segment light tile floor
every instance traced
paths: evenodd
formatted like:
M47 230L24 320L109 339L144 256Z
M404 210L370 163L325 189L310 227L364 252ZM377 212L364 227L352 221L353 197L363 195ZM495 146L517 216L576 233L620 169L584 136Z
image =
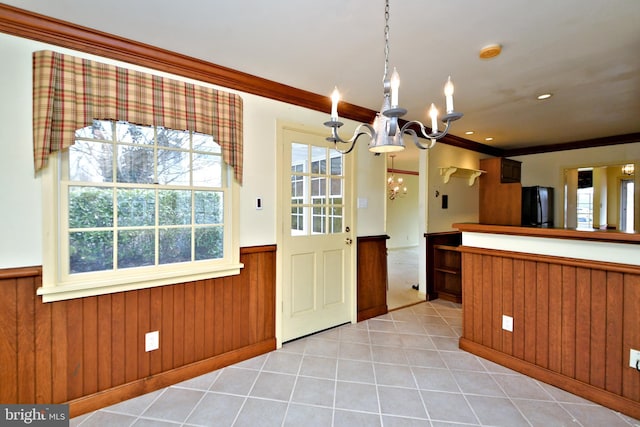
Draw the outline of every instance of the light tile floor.
M638 421L460 350L456 345L461 331L461 310L459 305L437 300L422 303L356 324L343 326L285 344L281 349L146 395L72 419L71 426L306 426L349 426L430 426L434 427L457 426L549 426L617 427L640 426Z
M418 284L419 266L418 267L419 246L406 248L390 249L387 256L388 272L387 306L389 310L395 309L426 300L426 296L424 292L420 292L411 287Z

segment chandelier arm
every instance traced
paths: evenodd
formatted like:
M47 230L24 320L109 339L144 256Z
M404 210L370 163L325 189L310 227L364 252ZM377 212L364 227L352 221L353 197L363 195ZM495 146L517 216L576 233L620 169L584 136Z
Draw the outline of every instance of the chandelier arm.
M415 120L407 122L401 129L402 134L408 134L412 136L414 144L421 149L431 149L435 145L436 141L440 139L445 136L448 132L451 124L451 120L447 120L445 129L441 132L431 133L427 132L427 128L420 122ZM417 132L410 126L414 124L418 125L420 129L420 132L424 138L430 139L431 143L424 145L418 140Z
M342 139L338 134L338 128L344 124L340 122L334 121L332 122L326 122L325 125L332 128L332 136L326 138L327 141L334 143L335 150L342 154L349 154L354 148L356 143L360 136L367 135L372 141L376 136L376 132L374 128L367 123L360 124L355 130L351 138L347 140ZM351 144L347 149L343 150L338 147L338 143Z

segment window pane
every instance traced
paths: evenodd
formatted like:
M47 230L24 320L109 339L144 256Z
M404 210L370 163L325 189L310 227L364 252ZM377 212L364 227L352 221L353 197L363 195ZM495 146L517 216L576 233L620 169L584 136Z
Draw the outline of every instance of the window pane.
M151 189L136 189L122 188L117 190L118 221L118 225L123 227L128 226L155 226L155 191Z
M193 186L214 187L222 187L222 158L218 155L203 154L193 153Z
M159 204L159 225L185 225L191 223L191 191L187 190L161 190L158 192Z
M117 181L125 183L154 183L154 152L152 148L122 145L118 145L117 172L118 172Z
M212 136L198 133L193 133L193 150L198 151L204 151L216 153L221 153L221 148L214 140Z
M99 142L77 140L74 145L69 148L69 179L72 181L97 182L113 182L113 145Z
M341 154L334 150L330 150L331 162L331 169L330 171L331 175L342 175L343 173L343 158Z
M195 206L195 224L221 224L223 221L223 192L196 191L194 192Z
M311 173L317 173L322 174L326 173L327 157L327 151L325 148L312 146L312 160Z
M342 196L343 193L342 188L343 183L343 179L339 178L331 178L330 181L330 194L333 199L337 196Z
M325 229L326 207L313 207L312 230L313 234L321 233L325 233Z
M175 185L188 186L190 182L190 165L189 152L181 151L158 149L158 183L162 185Z
M326 178L312 178L311 196L313 200L313 203L324 203L324 197L326 194Z
M304 181L308 179L308 177L293 175L291 177L292 188L291 189L291 198L303 198L304 196L303 189L304 191Z
M87 127L76 130L75 134L76 138L99 139L104 140L111 141L113 137L112 128L112 122L108 121L104 121L94 120L91 126L87 126Z
M309 208L300 206L291 206L291 236L298 236L307 234L305 220L308 216Z
M125 230L118 232L118 268L126 268L155 265L155 235L153 230Z
M330 227L331 225L330 233L342 233L342 207L332 207L331 212Z
M223 227L207 227L205 228L197 228L195 231L195 260L218 259L223 258L224 255L223 250Z
M69 234L69 269L70 273L77 273L109 270L113 269L113 233L110 231L89 231L85 232L73 232Z
M140 126L125 122L116 122L116 129L117 141L121 142L145 145L153 145L154 141L154 130L152 127L144 126Z
M292 171L299 172L307 172L308 156L308 146L304 144L292 143L291 150L292 148L292 159L291 161Z
M171 228L169 229L160 229L159 240L159 264L165 264L191 261L191 228Z
M175 130L158 127L157 130L157 142L159 146L175 148L185 150L190 150L190 136L188 131Z
M79 187L73 186L69 188L69 228L85 228L108 227L113 226L113 190L109 188L91 187Z

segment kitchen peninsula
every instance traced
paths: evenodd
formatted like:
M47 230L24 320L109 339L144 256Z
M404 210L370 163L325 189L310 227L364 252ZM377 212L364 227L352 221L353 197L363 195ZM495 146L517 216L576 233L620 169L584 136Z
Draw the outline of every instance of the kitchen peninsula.
M474 224L453 224L462 234L462 244L459 248L462 255L463 334L460 340L460 348L633 417L640 418L640 370L630 366L631 349L640 350L640 234L615 231L595 231Z

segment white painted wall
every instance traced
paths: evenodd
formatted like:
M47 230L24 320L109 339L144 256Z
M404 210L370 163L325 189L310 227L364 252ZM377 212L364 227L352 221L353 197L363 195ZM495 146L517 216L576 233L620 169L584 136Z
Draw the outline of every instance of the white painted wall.
M0 69L0 185L0 268L22 267L42 264L42 222L41 181L33 173L32 131L32 51L49 49L109 63L114 63L149 72L150 70L0 33L0 55L2 62ZM324 129L322 123L328 119L326 114L240 92L244 102L244 183L240 192L240 246L272 244L276 242L277 183L276 158L276 122L281 120ZM358 173L357 182L362 186L357 188L358 197L368 199L368 208L357 211L357 236L385 234L384 213L384 194L381 190L385 181L384 159L375 157L366 152L366 145L361 142L366 153L359 154L363 147L358 149L356 165ZM357 124L345 119L344 132L353 131ZM255 210L255 197L263 197L263 210ZM164 73L153 72L157 74L178 78Z
M468 186L468 180L452 176L449 182L445 184L440 173L440 167L456 166L460 168L479 169L479 160L488 156L475 152L444 144L438 143L433 149L429 150L428 173L426 200L428 217L426 229L428 233L442 232L453 230L452 224L457 223L470 222L477 223L479 215L479 193L477 180L472 186ZM442 209L442 195L448 195L448 209Z

